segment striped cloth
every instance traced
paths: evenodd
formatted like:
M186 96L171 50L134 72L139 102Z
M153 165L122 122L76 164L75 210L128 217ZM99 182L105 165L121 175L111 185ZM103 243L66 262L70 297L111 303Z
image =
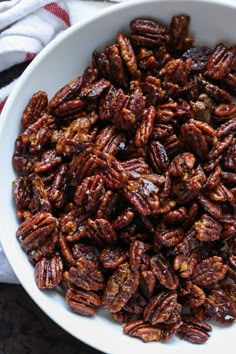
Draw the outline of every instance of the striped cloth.
M54 38L57 34L70 26L70 20L67 2L63 0L51 2L52 0L13 0L9 1L0 2L0 113L6 101L6 100L14 85L16 80L35 56L40 52L42 48Z

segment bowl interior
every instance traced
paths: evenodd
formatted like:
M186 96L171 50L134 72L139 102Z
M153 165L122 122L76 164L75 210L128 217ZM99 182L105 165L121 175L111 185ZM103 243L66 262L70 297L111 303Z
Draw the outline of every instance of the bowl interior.
M58 324L71 334L103 352L117 354L121 352L143 354L147 349L149 354L154 353L161 349L162 353L174 353L196 353L200 350L208 352L212 350L221 349L233 342L233 333L235 327L224 329L215 326L211 337L207 344L201 347L192 345L184 341L173 339L167 344L151 343L147 344L123 335L121 326L110 319L109 315L102 311L94 318L90 319L78 316L69 310L60 293L56 291L40 291L35 284L33 274L33 269L15 237L15 233L18 226L12 195L12 182L16 177L11 161L15 140L20 131L20 120L23 109L33 93L39 90L45 90L50 97L61 87L71 79L81 74L86 66L91 62L91 55L94 49L98 49L109 43L114 42L117 32L122 31L127 31L130 20L139 16L153 17L159 19L164 23L169 24L172 15L184 13L191 15L191 23L190 28L197 44L208 44L212 46L221 41L225 43L236 43L235 27L236 5L235 1L180 1L176 0L164 1L148 0L144 1L129 1L119 5L112 6L102 12L95 18L74 26L62 34L42 51L23 74L9 98L1 117L0 126L0 163L2 170L0 177L1 193L0 216L0 234L3 248L18 278L26 290L36 303Z

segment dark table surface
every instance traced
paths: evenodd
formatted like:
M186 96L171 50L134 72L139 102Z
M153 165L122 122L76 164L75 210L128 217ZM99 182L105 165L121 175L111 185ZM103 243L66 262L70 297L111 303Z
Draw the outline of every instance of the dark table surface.
M102 353L90 347L74 338L58 326L44 314L38 306L33 302L29 296L20 285L0 284L0 354L102 354Z

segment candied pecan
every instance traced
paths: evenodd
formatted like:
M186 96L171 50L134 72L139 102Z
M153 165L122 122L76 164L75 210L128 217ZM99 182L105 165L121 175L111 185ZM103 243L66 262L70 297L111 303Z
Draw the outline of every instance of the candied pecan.
M23 112L21 120L21 122L24 128L26 128L33 123L41 116L45 113L46 113L48 105L48 97L46 92L42 91L38 91L31 97Z
M236 147L235 138L232 142L231 147L230 146L224 157L224 161L223 159L224 165L225 167L231 170L236 171Z
M90 260L82 257L83 258L78 258L76 261L75 266L70 267L69 272L69 280L78 287L89 291L91 290L94 291L102 290L104 287L104 277L100 270L98 268L96 264Z
M195 120L199 120L205 122L209 124L212 124L212 115L214 108L213 100L205 94L200 94L196 102L191 101L190 104L194 114L194 118Z
M135 158L129 159L121 163L123 168L127 171L136 173L142 175L147 174L151 172L151 170L149 166L142 157L138 157L140 158Z
M222 216L222 211L221 207L207 198L206 198L204 194L201 193L200 192L196 198L198 202L206 212L207 212L212 216L217 219L220 219Z
M104 290L102 300L103 306L107 309L112 313L115 313L121 310L135 293L136 293L139 283L140 276L139 272L132 272L130 268L128 263L123 263L117 267L114 273L110 277L107 282L106 286Z
M63 269L63 262L60 256L56 255L51 258L42 257L36 264L34 269L35 279L37 285L40 289L53 288L59 284L61 282Z
M155 171L156 172L161 174L167 170L169 163L169 159L164 146L159 142L157 141L151 141L149 145L149 149L148 150L150 161L152 166Z
M53 206L57 208L61 208L65 203L67 198L66 192L68 188L68 178L67 171L68 173L68 168L66 164L62 164L59 168L57 172L55 174L52 183L48 192L48 196L49 200Z
M98 161L96 157L91 151L89 148L88 150L83 152L78 155L74 155L69 165L68 176L71 184L75 186L76 186L82 182L83 178L88 177L93 175L95 170L98 166Z
M91 291L86 291L79 289L73 288L69 288L66 293L65 300L69 307L75 312L81 315L86 316L93 316L96 314L97 310L101 305L101 299L99 295Z
M161 86L161 80L158 78L150 75L146 76L144 83L143 81L142 84L142 91L145 97L146 101L146 107L152 106L156 107L155 106L162 101L165 95L165 93ZM159 118L159 121L164 121L164 119ZM157 115L156 118L158 118Z
M128 37L122 33L118 33L117 38L117 42L119 46L120 50L121 56L125 62L128 70L130 74L131 74L133 78L138 78L140 75L137 68L137 63L134 51Z
M228 273L227 273L229 277L235 281L236 281L236 256L234 255L233 255L228 258L228 264L227 262L228 268Z
M204 306L205 315L209 318L210 318L216 321L225 326L227 326L231 325L235 322L236 316L236 309L235 304L231 302L230 298L222 291L220 289L218 290L212 290L209 295L206 299L203 306Z
M29 205L30 210L35 213L38 212L51 212L52 210L51 204L48 197L47 191L44 184L42 179L38 174L34 173L30 175L29 175L28 179L31 184L32 190L32 194L31 201Z
M181 317L181 324L177 332L177 335L182 339L189 341L193 343L200 344L204 343L208 340L209 336L209 332L211 332L212 328L210 325L202 321L200 321L193 317L189 315L186 315Z
M229 214L228 215L226 214L219 220L221 224L222 228L221 238L224 240L225 239L231 238L231 237L236 235L236 216Z
M50 99L49 104L49 110L52 111L53 111L64 102L65 102L75 97L78 93L81 87L83 79L81 78L83 77L78 77L74 79L73 79L63 87L59 89L55 95Z
M20 224L16 232L16 237L20 240L22 248L26 250L30 250L36 248L51 236L57 225L57 218L53 217L51 213L45 212L39 212L34 215L28 218Z
M203 214L201 218L196 222L194 224L194 228L196 232L196 237L201 241L214 241L220 239L221 235L222 228L220 224L215 220L207 214Z
M174 270L179 272L179 276L182 278L189 278L193 272L194 269L198 261L198 257L196 252L192 251L194 252L188 252L187 254L183 253L179 253L179 254L175 256L173 266Z
M106 47L105 52L109 61L109 77L112 83L119 87L126 87L127 85L127 78L125 72L123 61L120 53L120 49L118 45L117 44L113 44L113 45Z
M232 48L228 48L223 44L221 43L216 46L211 54L208 59L205 72L204 74L211 78L215 80L219 80L222 79L229 74L235 61L236 57L236 46L230 47Z
M162 285L168 289L173 290L175 290L178 286L179 282L178 278L173 269L170 263L162 254L159 254L152 257L151 257L150 261L150 265L151 269L156 277Z
M43 173L53 169L55 167L62 163L62 159L61 156L58 156L57 152L55 149L51 149L43 152L41 156L39 161L36 161L34 167L34 171L38 173Z
M206 297L205 293L204 292L200 287L195 284L192 284L192 283L188 281L187 289L187 293L182 297L181 298L181 303L185 306L193 308L201 306L205 301Z
M55 119L52 115L44 114L33 123L27 126L27 128L23 131L21 135L22 141L24 144L28 144L30 152L36 152L39 150L48 143L56 127L55 124Z
M109 125L102 129L96 137L95 144L94 142L94 147L96 150L100 150L111 155L116 155L120 150L124 149L126 144L125 143L126 140L124 134L123 134L117 130L115 126L111 125Z
M186 123L181 126L181 134L180 138L186 149L191 151L199 160L203 160L207 157L208 153L208 147L206 139L202 132L195 124L191 123Z
M169 61L165 64L165 65L159 72L159 77L163 82L163 87L167 89L170 84L170 88L175 86L172 85L176 85L177 92L180 86L184 86L186 83L190 72L191 66L191 62L188 58L185 62L181 59L173 59ZM170 94L172 92L169 92L169 96Z
M227 121L223 124L217 129L217 137L220 138L223 136L228 135L232 132L236 130L236 117Z
M158 212L160 203L159 204L159 199L158 194L159 188L150 181L138 175L139 176L132 176L132 179L129 179L126 186L125 185L124 194L125 198L129 200L129 201L137 210L139 212L144 215L154 214Z
M161 24L155 20L147 18L136 18L130 22L130 28L133 32L130 37L132 43L136 46L146 47L147 48L152 47L156 47L164 45L168 40L169 36L168 35L168 28Z
M183 229L179 228L175 228L177 229L166 230L162 232L157 231L154 237L154 242L156 242L165 247L172 247L176 245L182 241L184 237L184 234Z
M116 268L126 260L128 256L128 252L124 249L120 247L117 247L111 246L105 248L101 251L99 259L105 269L106 268L112 269Z
M160 140L169 138L173 133L173 126L170 124L160 123L156 123L158 124L154 124L153 130L151 135L151 139L154 140Z
M208 61L208 59L212 51L209 47L203 46L195 46L190 48L181 56L185 59L190 58L191 60L191 71L196 72L202 72L202 71L205 67Z
M184 153L179 154L172 159L170 166L169 171L173 176L178 177L176 176L181 176L187 173L192 170L195 164L196 160L195 156L191 153L187 152L182 152Z
M128 176L122 165L114 156L98 151L96 151L96 155L98 159L99 163L101 167L99 171L99 173L103 179L105 184L105 185L112 189L118 189L124 187L124 186L128 179Z
M99 252L98 250L95 246L89 245L82 243L77 243L73 245L72 249L72 253L75 260L76 260L80 258L84 258L90 260L96 264L98 264L99 256Z
M113 213L115 209L115 205L118 198L118 194L110 190L109 190L107 191L106 191L103 197L100 202L96 215L96 218L101 219L109 219L109 218Z
M88 100L94 100L105 94L104 93L109 89L109 88L111 84L109 81L103 78L100 79L100 80L93 82L89 85L85 85L85 87L83 87L80 93L80 97L82 98L86 98Z
M128 207L130 208L125 209L123 213L120 215L114 220L113 219L112 225L113 229L118 230L118 231L121 230L129 225L132 221L134 217L135 213L135 212L132 208Z
M28 147L23 142L22 137L20 134L16 140L15 139L15 144L14 151L12 159L13 166L16 172L19 173L24 173L22 174L33 172L34 170L35 163L37 162L39 158L38 158L37 154L29 154Z
M228 269L228 267L222 263L222 258L220 257L214 256L202 260L202 261L197 264L193 272L192 277L192 281L196 284L203 287L209 285L218 281L219 280L224 278Z
M88 237L94 242L99 245L104 245L104 243L112 244L116 242L117 241L117 237L116 233L109 222L110 221L108 221L104 219L94 219L96 220L89 219L86 226L86 232Z
M148 140L151 135L153 127L155 116L155 108L152 106L151 106L144 110L141 123L140 124L136 131L135 136L135 145L139 147L139 146L143 146L147 144Z
M213 113L214 119L218 122L224 122L229 120L232 118L236 117L236 105L233 103L223 103L216 105L214 110Z
M30 185L27 177L25 176L18 176L13 182L13 195L14 201L17 207L20 209L28 208L31 198Z
M142 291L146 298L150 298L153 294L155 289L156 283L156 278L153 272L149 270L142 270L140 274L140 287Z
M177 302L177 294L178 293L165 290L164 290L151 298L147 305L145 307L143 313L143 317L144 321L152 324L153 325L164 322L169 319L170 316L176 306Z
M193 41L193 39L188 37L189 25L190 21L190 17L186 15L177 15L172 17L170 25L170 45L172 49L179 51L183 51L187 49L192 45Z
M222 173L221 167L218 165L211 173L208 177L204 187L206 187L208 189L213 189L219 184L221 179Z
M132 271L136 271L139 270L142 259L143 256L146 251L152 247L150 245L138 240L135 240L131 242L129 250L129 260L130 266Z
M86 212L94 212L99 204L100 200L104 195L105 191L102 178L100 176L96 175L97 176L93 176L85 178L81 184L76 189L74 196L74 201L77 206L83 206Z
M149 50L145 48L140 48L136 56L137 63L140 68L140 69L147 70L147 69L151 70L157 67L158 66L157 61L152 50Z
M147 302L143 295L142 296L141 292L137 291L126 304L124 307L124 311L126 311L131 314L136 315L134 316L141 315L143 312L143 310Z
M231 94L227 91L223 89L218 86L213 84L206 80L199 77L198 79L200 84L202 87L204 92L216 102L218 103L221 102L227 103L231 103L232 99L232 98Z
M132 320L134 321L127 322L123 328L124 333L132 337L136 337L141 339L144 342L159 341L161 340L162 332L161 328L159 326L155 326L145 323L145 321L141 320Z
M63 261L64 259L65 263L71 266L75 265L75 260L69 246L68 245L67 241L62 233L59 233L58 241L60 252L61 250L61 254L63 257Z
M164 216L163 220L166 225L172 226L176 226L183 223L186 220L187 216L187 211L185 207L181 207L179 208L171 211Z
M58 120L65 117L66 116L70 116L82 111L85 105L85 100L80 98L74 98L76 99L69 100L60 104L58 107L57 106L53 112L52 112L54 116L56 116Z
M40 245L35 249L29 250L27 253L28 259L34 264L35 264L43 257L49 258L54 256L56 252L56 248L58 240L58 234L56 229L55 231L51 236L51 237L47 239L44 243Z
M235 199L233 193L225 186L220 182L216 187L207 193L211 200L219 202L223 202L227 201L230 203L234 203L235 201Z

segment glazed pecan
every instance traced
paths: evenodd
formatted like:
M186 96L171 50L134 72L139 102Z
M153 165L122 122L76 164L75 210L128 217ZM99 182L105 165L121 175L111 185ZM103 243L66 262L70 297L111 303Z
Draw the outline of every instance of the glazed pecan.
M159 254L154 256L150 259L150 265L151 269L156 277L162 285L168 289L173 290L175 290L178 286L179 282L178 278L169 262L163 255Z
M104 243L113 244L117 241L117 236L111 225L108 220L102 219L94 219L96 220L89 219L86 226L86 232L89 238L98 245L104 245Z
M143 318L145 322L148 322L154 325L158 323L162 323L168 320L173 311L176 306L177 302L177 293L164 290L157 295L151 298L149 302L145 307L143 313Z
M168 28L154 20L152 19L138 18L133 20L130 24L130 28L133 32L130 37L131 41L135 46L139 46L148 48L157 47L164 45L168 40L169 37L168 32Z
M151 141L149 145L149 155L150 161L152 166L155 171L156 172L161 174L167 170L169 163L169 159L164 146L159 142L157 141Z
M93 316L96 314L97 310L101 305L101 300L99 295L91 291L86 291L79 289L73 288L69 288L66 293L65 300L69 307L75 312L81 315L86 316Z
M186 15L177 15L172 17L170 27L170 44L171 46L174 50L183 51L187 49L192 45L193 41L193 39L188 37L188 33L190 20L190 17Z
M136 320L126 323L123 329L124 333L132 337L136 337L141 339L142 341L147 342L156 341L160 341L162 335L162 331L160 327L151 325L142 320Z
M159 212L159 205L160 205L159 201L158 192L159 190L157 186L147 179L144 178L139 175L131 177L133 178L129 180L124 190L124 195L129 201L138 211L140 213L144 215L154 214Z
M85 258L77 258L75 266L70 267L69 272L69 279L71 283L76 285L78 287L88 291L93 290L91 291L96 291L100 290L104 288L104 277L100 270L98 268L96 264L90 260Z
M57 91L57 93L50 99L49 104L49 110L52 111L53 111L64 102L65 102L77 96L78 93L81 87L83 79L81 78L83 77L78 77L74 79L73 79L63 87Z
M204 214L200 219L200 220L194 223L194 228L196 232L196 237L201 241L214 241L220 239L221 235L222 228L220 224L215 220L213 218L206 214Z
M37 262L34 269L35 279L37 286L41 289L52 288L56 286L61 282L63 269L63 262L60 256L56 255L51 258L47 258L43 257Z
M51 213L45 212L39 212L34 215L26 219L18 228L16 234L17 238L20 240L22 248L26 250L30 250L38 247L39 245L44 243L50 237L57 226L57 221L55 217L53 217Z
M203 287L211 284L216 282L224 277L228 269L228 267L222 263L222 258L220 257L214 256L202 260L201 262L197 264L193 272L192 277L192 281L196 284Z
M234 323L236 318L236 309L235 305L231 300L223 291L219 290L212 290L204 303L204 305L205 315L209 318L213 319L221 324L225 326L228 326Z
M120 311L134 294L136 293L139 283L140 276L139 272L132 272L129 267L128 263L123 263L118 267L108 280L104 291L102 300L103 306L107 309L112 313Z
M139 127L137 128L135 136L135 145L138 146L143 146L147 144L148 140L151 135L153 127L155 116L155 108L152 106L151 105L148 109L144 110L142 120Z
M118 247L106 247L101 251L99 259L102 264L104 268L112 269L116 268L125 261L128 257L128 253L125 249Z
M33 95L29 101L23 112L21 120L21 122L24 128L26 128L33 123L41 116L47 111L48 103L48 97L46 92L42 91L39 91Z
M223 44L221 43L216 46L211 54L208 59L206 67L205 74L213 79L218 80L223 79L231 70L234 64L236 57L236 46L230 47L232 48L228 48Z
M181 324L177 332L177 335L182 339L192 342L192 343L201 344L207 341L209 337L209 333L207 332L211 332L212 328L211 326L206 323L205 322L196 320L195 318L187 315L183 316L182 316L181 320L182 320Z

